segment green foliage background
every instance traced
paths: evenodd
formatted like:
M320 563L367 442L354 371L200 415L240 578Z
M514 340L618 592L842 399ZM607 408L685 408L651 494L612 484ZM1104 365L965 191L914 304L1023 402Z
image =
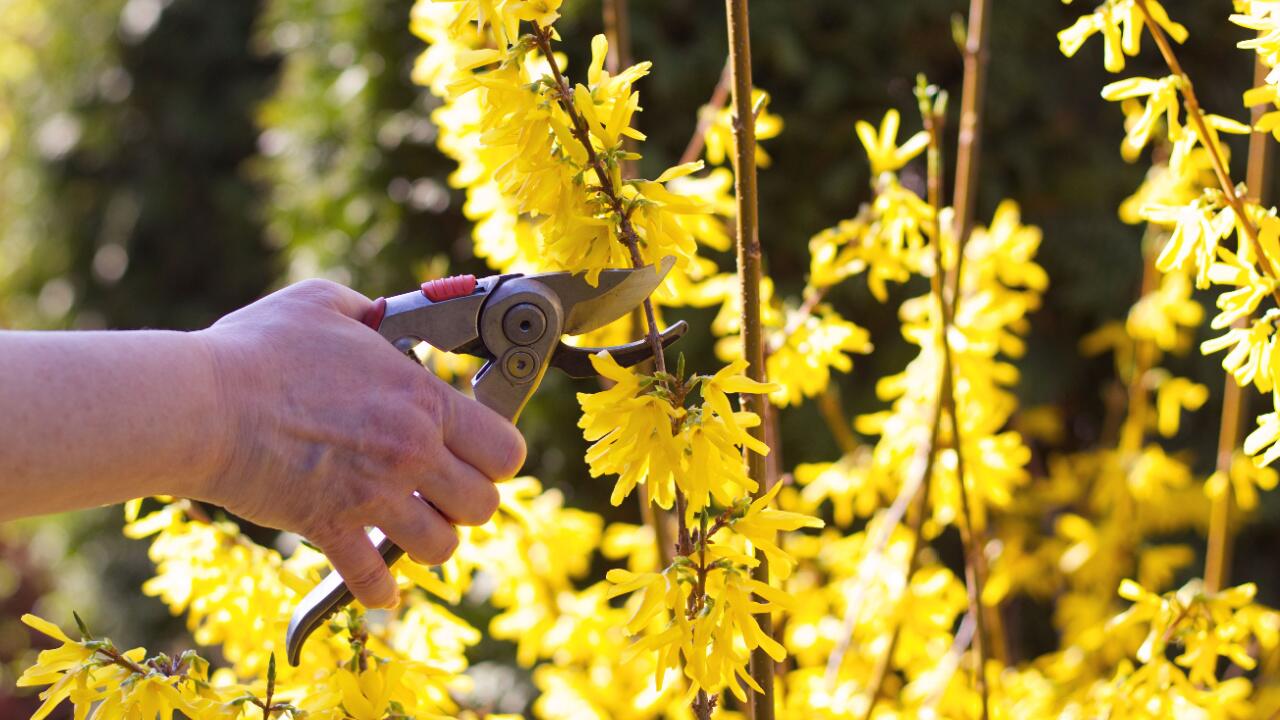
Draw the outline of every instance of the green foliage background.
M460 195L445 184L453 165L434 149L430 97L408 79L420 42L407 32L411 0L94 0L12 0L0 13L0 327L11 328L199 328L288 280L323 274L372 295L395 294L442 270L486 271L471 255ZM1096 441L1111 362L1077 358L1076 343L1084 333L1126 312L1138 289L1140 229L1121 225L1114 208L1140 182L1140 170L1119 160L1120 116L1097 96L1106 78L1097 52L1067 64L1053 37L1074 15L1058 3L996 0L979 216L986 219L1000 197L1013 197L1046 235L1040 257L1053 279L1044 308L1036 315L1020 393L1026 406L1051 403L1067 410L1069 448ZM768 269L786 295L803 286L809 235L852 215L867 196L868 170L852 130L855 119L878 120L890 105L902 109L908 131L917 127L911 88L919 71L958 94L962 60L952 37L952 19L968 5L958 0L803 1L752 3L756 83L770 92L787 129L767 146L775 164L760 175L762 237ZM0 527L0 662L23 655L28 640L15 618L38 601L57 617L79 610L97 631L158 650L187 643L180 624L137 589L149 570L143 545L121 539L117 508ZM631 0L634 54L656 66L642 85L639 128L649 136L640 172L651 176L678 158L720 73L726 49L722 5L704 0ZM520 423L532 449L528 470L567 492L571 503L630 520L635 506L609 509L607 483L589 480L581 464L583 443L573 423L575 385L551 376ZM1224 22L1229 6L1171 1L1168 9L1193 30L1183 58L1211 110L1241 118L1240 95L1250 80L1252 56L1233 48L1241 33ZM874 408L873 379L898 369L909 355L897 336L895 304L877 305L855 281L832 296L846 316L870 328L878 350L842 382L846 402L858 413ZM1261 582L1264 600L1276 604L1280 577L1267 558L1280 536L1280 504L1273 496L1240 538L1236 574ZM1214 399L1188 422L1177 442L1196 452L1206 473L1214 442L1221 373L1210 360L1192 358L1184 371L1214 389ZM815 411L806 407L783 416L785 464L835 457ZM599 0L567 0L561 30L572 68L585 68L589 37L601 30ZM0 716L20 716L28 706L6 694L15 675L0 669ZM711 337L689 337L682 343L694 366L711 366ZM1022 642L1027 653L1049 639L1031 622ZM480 647L477 660L499 656L501 648Z

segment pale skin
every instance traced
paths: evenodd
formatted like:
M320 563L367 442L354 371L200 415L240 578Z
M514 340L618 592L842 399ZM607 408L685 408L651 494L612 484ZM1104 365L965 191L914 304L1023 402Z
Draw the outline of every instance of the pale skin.
M392 607L398 600L397 586L363 528L378 526L416 561L435 565L449 558L459 541L455 526L484 524L499 505L495 482L512 477L524 462L526 445L509 421L460 393L408 359L359 321L371 301L353 290L325 281L304 281L277 292L195 332L0 332L0 520L105 505L150 495L173 495L214 503L256 523L299 533L322 549L361 603L369 607Z

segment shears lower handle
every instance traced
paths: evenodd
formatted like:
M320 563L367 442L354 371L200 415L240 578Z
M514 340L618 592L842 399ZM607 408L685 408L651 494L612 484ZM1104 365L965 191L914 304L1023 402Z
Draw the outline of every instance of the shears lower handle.
M336 610L352 602L354 597L341 576L336 572L331 572L305 596L291 617L286 635L287 657L290 664L296 666L299 662L301 651L306 639ZM405 552L376 528L367 533L369 538L390 568Z

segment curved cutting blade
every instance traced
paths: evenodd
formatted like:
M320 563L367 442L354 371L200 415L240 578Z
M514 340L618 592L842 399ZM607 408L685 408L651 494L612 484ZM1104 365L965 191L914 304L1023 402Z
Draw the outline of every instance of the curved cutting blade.
M561 272L527 276L544 284L557 294L565 316L562 333L566 335L578 335L598 329L623 316L641 304L659 285L674 265L675 257L667 256L657 264L633 269L610 269L601 272L596 286L590 286L584 275Z

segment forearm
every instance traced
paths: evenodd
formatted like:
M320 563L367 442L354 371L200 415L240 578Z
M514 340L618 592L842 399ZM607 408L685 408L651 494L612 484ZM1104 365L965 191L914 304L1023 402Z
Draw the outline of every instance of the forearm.
M0 520L113 503L151 494L195 494L220 463L227 433L210 354L198 334L139 330L139 332L0 333Z

